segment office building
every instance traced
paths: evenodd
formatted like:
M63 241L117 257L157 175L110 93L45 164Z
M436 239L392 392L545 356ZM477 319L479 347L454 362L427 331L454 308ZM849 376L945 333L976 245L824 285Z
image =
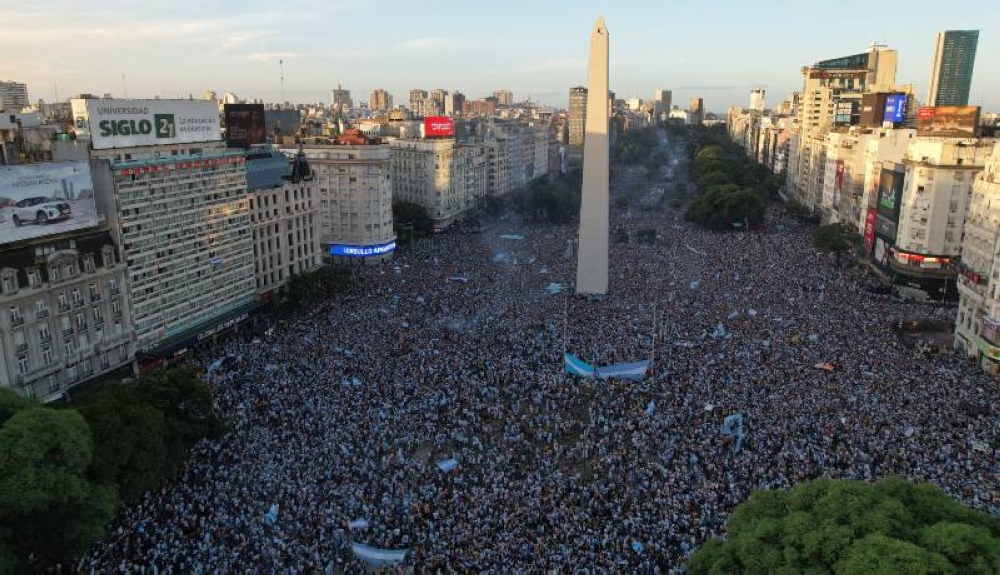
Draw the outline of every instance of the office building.
M91 230L66 237L41 240L0 251L0 359L0 385L44 401L57 399L73 386L131 363L134 356L132 324L125 292L125 266L118 256L117 246L107 230Z
M421 117L425 115L425 103L429 96L428 92L426 90L418 89L412 89L409 93L409 106L412 114L417 117Z
M968 105L979 35L979 30L951 30L938 33L936 37L934 57L928 99L928 106L964 106Z
M581 164L583 159L583 148L585 137L587 103L588 93L587 88L578 86L570 89L569 99L568 138L567 155L570 164Z
M302 147L301 152L312 178L309 186L316 210L319 248L324 261L363 260L379 260L392 255L396 239L392 219L393 185L390 170L390 147L380 140L368 137L357 130L347 130L345 134L334 139L330 145L313 145Z
M750 95L750 111L763 112L766 108L765 98L766 94L766 90L761 88L756 88L751 90Z
M513 92L509 90L496 90L493 95L497 100L498 106L503 107L509 107L513 105L514 101Z
M1000 375L1000 293L997 272L1000 268L1000 254L997 249L1000 236L1000 145L997 145L973 183L962 249L962 258L958 265L958 278L959 306L956 319L955 340L956 346L977 359L984 370L995 375Z
M462 116L466 99L464 94L457 92L450 92L444 96L444 114L450 116Z
M372 112L381 111L387 111L393 108L393 100L391 95L383 89L376 89L371 94L369 101L369 108Z
M672 105L672 94L671 90L656 90L654 93L654 110L655 116L654 120L658 122L666 120Z
M26 84L12 81L0 81L0 110L7 112L19 112L24 108L29 106L29 102Z
M231 327L247 319L258 306L255 290L253 251L244 151L227 149L221 140L217 105L200 100L110 100L72 100L78 138L91 140L92 157L110 163L107 187L113 191L108 212L113 234L121 248L127 268L127 283L138 351L163 357L219 332L220 326ZM109 128L120 125L153 126L155 116L173 118L173 125L160 125L155 133L118 132Z
M354 107L349 90L343 88L339 83L337 87L331 91L331 112L342 117L349 116L351 111Z
M258 296L266 298L282 288L294 276L315 270L321 263L318 234L316 229L318 220L316 193L307 162L299 155L291 162L278 151L267 147L262 150L253 150L247 154L247 184L254 254L255 285Z
M703 99L695 97L690 100L689 105L689 121L691 125L702 125L704 122L705 116Z
M415 203L425 207L438 228L443 228L460 219L466 211L475 208L480 200L487 195L488 186L487 182L488 156L483 145L459 145L454 138L432 139L401 139L390 140L391 159L392 193L396 201Z

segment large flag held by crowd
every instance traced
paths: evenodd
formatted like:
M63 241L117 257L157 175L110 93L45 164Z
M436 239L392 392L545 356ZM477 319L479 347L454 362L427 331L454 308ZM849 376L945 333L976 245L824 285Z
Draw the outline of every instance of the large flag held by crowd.
M583 377L597 377L601 379L609 379L613 378L622 379L640 380L645 377L650 361L646 360L635 362L616 364L596 368L567 352L564 356L564 366L567 373Z
M720 432L723 436L734 437L734 453L739 451L744 436L743 423L743 416L739 413L728 415L724 420Z
M357 543L352 543L351 548L353 553L356 558L370 565L379 567L399 564L404 562L408 551L406 550L394 550L380 549Z

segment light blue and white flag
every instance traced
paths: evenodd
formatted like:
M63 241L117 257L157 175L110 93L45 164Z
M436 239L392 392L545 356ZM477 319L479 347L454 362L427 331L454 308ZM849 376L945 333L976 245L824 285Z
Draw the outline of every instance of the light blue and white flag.
M267 512L264 517L265 521L270 525L274 525L277 521L279 510L279 504L272 504Z
M650 400L646 408L646 413L651 416L654 415L655 411L655 404L654 400Z
M645 377L646 373L650 364L650 360L642 360L644 361L616 364L597 368L596 373L600 379L610 379L614 378L621 379L640 380Z
M743 422L743 416L739 413L728 415L724 420L720 431L723 436L735 437L734 448L734 452L738 452L740 448L744 435Z
M593 377L596 373L594 367L575 356L567 353L564 357L565 372L582 377Z
M351 548L353 553L356 558L370 565L381 566L396 565L404 562L407 554L409 550L394 550L380 549L357 543L352 543Z
M436 464L438 468L447 473L451 472L455 470L459 467L459 462L455 459L446 459L437 462Z
M354 530L362 530L367 529L370 525L368 521L364 519L356 519L348 522L348 528L353 531Z

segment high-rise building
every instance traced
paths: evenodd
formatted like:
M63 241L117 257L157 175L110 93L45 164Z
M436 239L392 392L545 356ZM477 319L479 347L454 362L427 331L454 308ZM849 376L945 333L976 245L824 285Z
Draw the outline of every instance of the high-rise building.
M348 115L353 107L353 101L351 98L350 91L342 88L342 87L339 83L337 87L331 91L331 106L335 114Z
M751 90L750 95L750 110L752 111L763 112L766 108L765 98L766 90L761 88L756 88Z
M444 105L444 113L449 116L460 116L463 114L464 106L466 100L465 95L459 92L450 92L445 96Z
M498 106L505 107L509 107L514 104L513 92L509 90L496 90L493 95L497 100Z
M690 100L689 104L690 124L695 125L702 125L704 122L704 106L702 98L695 97Z
M26 84L12 81L0 81L0 110L8 112L20 112L22 108L29 106L29 102Z
M411 113L417 117L425 115L425 103L429 95L426 90L418 89L412 89L409 93L409 104Z
M936 37L935 51L928 100L928 106L968 106L970 89L979 35L979 30L951 30L938 33Z
M221 139L217 107L210 102L181 100L73 100L72 105L79 138L91 138L92 157L110 163L109 185L114 191L108 217L126 263L128 292L135 328L137 350L164 356L216 333L220 325L233 326L247 319L259 306L255 293L254 260L244 151L229 149ZM108 135L97 130L99 122L153 123L154 117L170 117L175 125L158 126L155 134Z
M655 121L662 121L666 120L672 105L672 94L671 90L656 90L654 93L654 105Z
M382 88L372 91L369 101L369 109L374 112L377 111L389 111L393 106L392 96Z
M588 90L584 87L578 86L570 89L569 100L569 118L567 155L570 163L581 163L583 158L583 148L585 136Z
M459 219L468 209L474 208L479 200L487 195L488 185L487 172L489 162L485 147L481 145L460 145L453 138L435 139L401 139L390 140L392 179L392 193L396 200L415 203L425 207L437 226L444 227Z

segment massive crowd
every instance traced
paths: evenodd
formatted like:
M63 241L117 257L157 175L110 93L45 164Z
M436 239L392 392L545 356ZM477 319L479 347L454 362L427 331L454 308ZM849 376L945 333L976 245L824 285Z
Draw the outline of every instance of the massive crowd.
M344 573L370 567L350 552L350 543L408 552L402 572L601 572L682 573L685 559L704 539L721 534L727 515L755 489L784 488L818 476L869 480L892 474L934 483L970 506L1000 514L1000 395L998 386L959 354L928 358L901 343L890 327L902 317L953 321L954 308L910 303L868 291L875 281L858 267L840 267L811 247L808 227L775 214L764 232L716 233L695 230L676 212L616 208L614 218L628 229L656 228L661 238L658 245L612 244L610 297L595 301L570 297L576 261L564 252L577 229L503 219L479 235L445 235L400 252L388 265L357 268L350 292L317 302L293 319L264 333L240 334L201 352L204 366L228 355L234 359L209 375L219 413L232 423L230 434L197 445L177 480L123 512L109 536L82 562L84 571L183 573ZM654 358L650 373L642 381L584 380L563 373L563 349L595 364ZM743 413L745 437L739 450L719 431L723 418L731 413ZM455 458L459 468L445 473L435 463ZM557 282L568 289L554 296L543 288Z

